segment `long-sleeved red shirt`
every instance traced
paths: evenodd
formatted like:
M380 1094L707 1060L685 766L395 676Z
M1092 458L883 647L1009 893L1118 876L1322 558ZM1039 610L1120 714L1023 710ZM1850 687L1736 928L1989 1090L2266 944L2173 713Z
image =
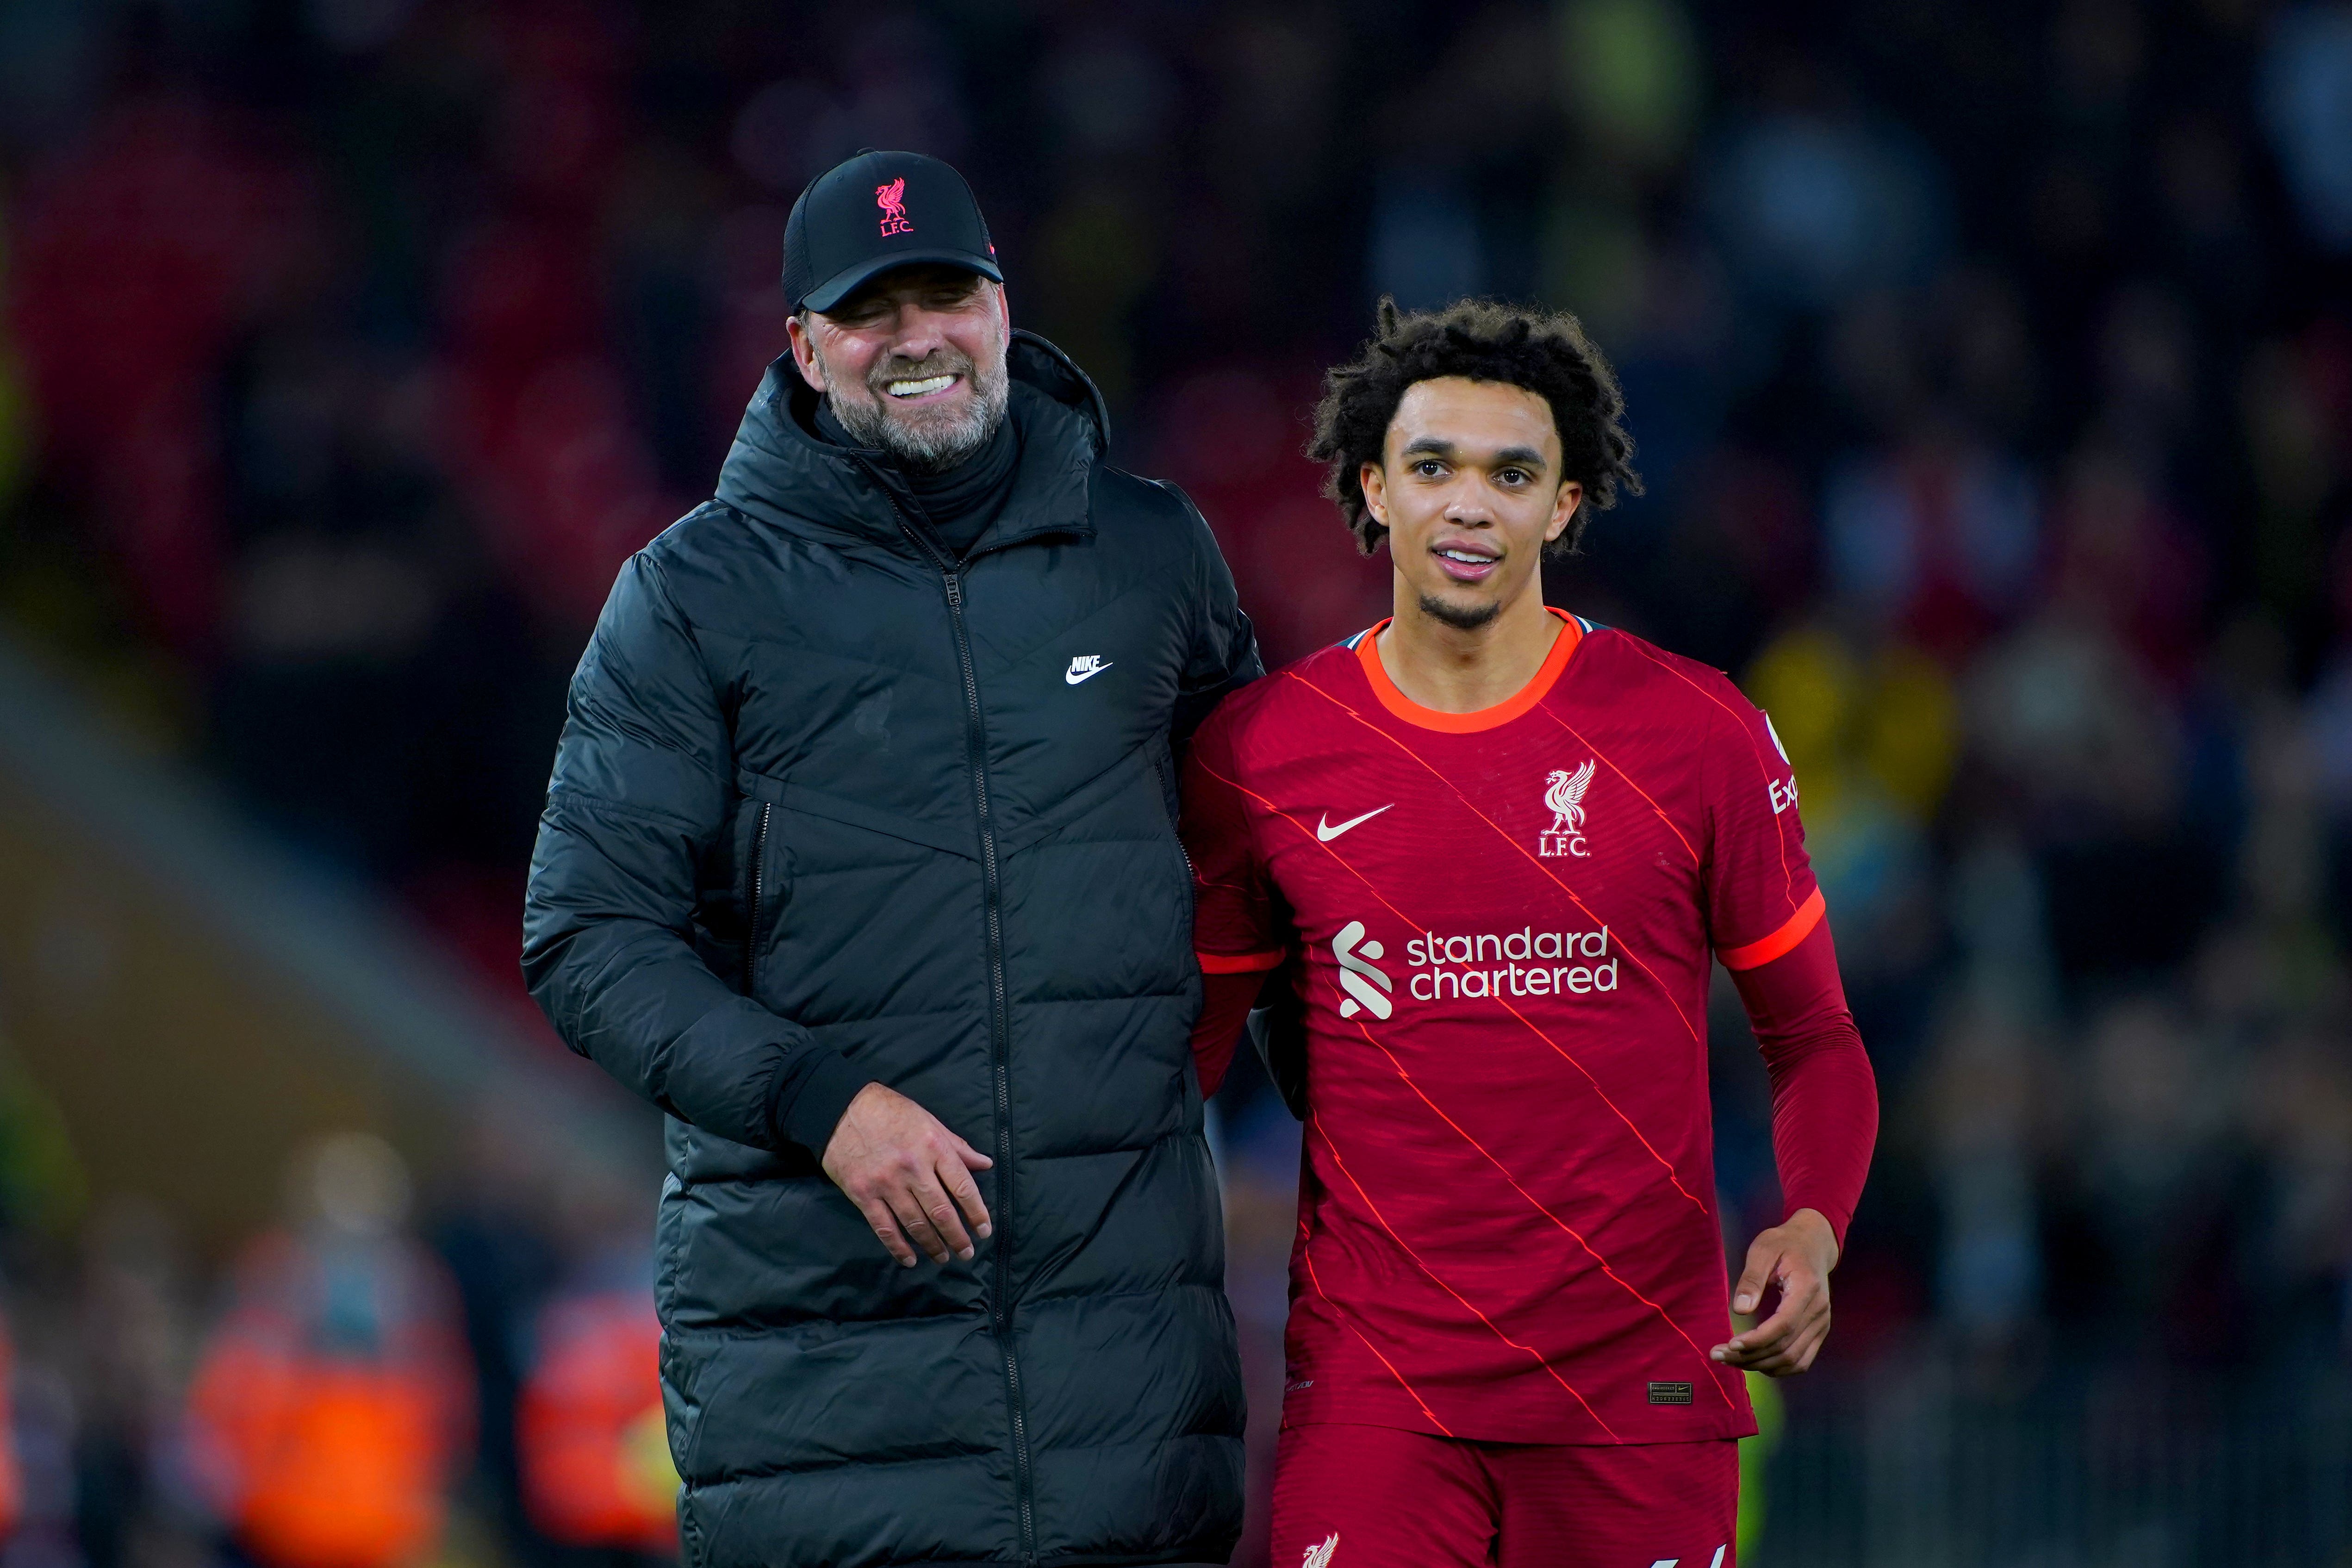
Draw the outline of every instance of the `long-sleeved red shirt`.
M1307 1108L1299 1238L1294 1250L1286 1422L1357 1422L1517 1442L1653 1442L1740 1436L1753 1429L1740 1375L1706 1357L1731 1331L1713 1180L1705 1033L1706 989L1717 958L1739 980L1775 1082L1776 1144L1790 1208L1818 1208L1843 1236L1875 1136L1875 1092L1843 996L1798 818L1795 782L1767 721L1720 675L1622 634L1564 616L1549 659L1525 690L1481 714L1445 714L1416 706L1388 680L1369 632L1236 694L1200 732L1187 763L1182 834L1196 868L1196 941L1212 1002L1195 1040L1204 1089L1222 1076L1250 1000L1277 965L1303 1001Z

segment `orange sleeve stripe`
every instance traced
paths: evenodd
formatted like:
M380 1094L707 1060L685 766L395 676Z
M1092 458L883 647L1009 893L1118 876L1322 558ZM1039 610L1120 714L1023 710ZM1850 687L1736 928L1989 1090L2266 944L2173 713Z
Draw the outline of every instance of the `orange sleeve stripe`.
M1268 971L1277 967L1284 960L1286 953L1280 950L1257 953L1233 955L1195 952L1202 973L1218 974L1239 973Z
M1797 946L1822 919L1826 910L1823 895L1817 888L1804 903L1780 929L1759 941L1734 948L1718 949L1717 957L1726 969L1735 971L1752 969L1779 958Z

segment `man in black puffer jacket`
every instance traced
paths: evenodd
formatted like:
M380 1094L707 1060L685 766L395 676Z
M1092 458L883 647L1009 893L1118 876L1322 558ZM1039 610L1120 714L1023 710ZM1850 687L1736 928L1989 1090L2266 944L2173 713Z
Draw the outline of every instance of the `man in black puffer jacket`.
M786 232L794 355L770 367L708 503L626 564L576 673L530 882L523 967L560 1034L671 1117L657 1232L663 1378L688 1568L945 1563L1138 1563L1226 1559L1241 1524L1244 1399L1223 1275L1222 1219L1187 1037L1198 1004L1188 868L1173 832L1172 748L1222 693L1261 669L1214 540L1180 491L1107 467L1101 398L1058 350L1008 327L999 274L970 190L947 164L891 153L860 154L803 192Z

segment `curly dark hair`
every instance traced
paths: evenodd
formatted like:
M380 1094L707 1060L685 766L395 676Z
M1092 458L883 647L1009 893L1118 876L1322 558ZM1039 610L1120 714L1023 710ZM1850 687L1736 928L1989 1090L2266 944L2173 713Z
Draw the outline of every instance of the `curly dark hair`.
M1307 456L1329 466L1325 489L1368 556L1390 531L1367 508L1360 478L1363 464L1381 460L1386 435L1405 390L1419 381L1453 376L1519 386L1548 400L1562 446L1563 478L1581 484L1584 500L1560 538L1546 546L1547 555L1574 552L1591 512L1613 507L1622 492L1641 494L1642 480L1631 465L1634 445L1622 426L1623 399L1612 370L1573 314L1524 309L1487 300L1464 300L1436 312L1401 312L1389 297L1378 304L1378 331L1356 359L1328 371Z

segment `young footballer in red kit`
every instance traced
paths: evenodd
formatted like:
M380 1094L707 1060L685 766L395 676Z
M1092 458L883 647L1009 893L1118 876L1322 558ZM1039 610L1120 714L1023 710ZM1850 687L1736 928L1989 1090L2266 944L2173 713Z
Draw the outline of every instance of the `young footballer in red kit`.
M1614 378L1573 319L1469 302L1436 315L1401 315L1384 302L1374 342L1329 378L1314 450L1364 549L1387 540L1394 567L1393 616L1231 697L1192 742L1184 775L1182 835L1196 869L1196 941L1208 994L1194 1047L1204 1091L1223 1078L1250 1005L1272 982L1303 1005L1305 1152L1273 1520L1274 1561L1304 1568L1732 1568L1738 1437L1754 1431L1742 1373L1792 1373L1811 1366L1829 1327L1828 1279L1863 1183L1877 1123L1874 1081L1847 1008L1798 818L1798 785L1768 721L1721 673L1542 603L1540 557L1571 548L1585 515L1635 482ZM1728 1290L1713 1178L1705 1030L1710 966L1731 971L1767 1058L1786 1218L1756 1238ZM1735 1335L1728 1313L1763 1310L1765 1321Z

